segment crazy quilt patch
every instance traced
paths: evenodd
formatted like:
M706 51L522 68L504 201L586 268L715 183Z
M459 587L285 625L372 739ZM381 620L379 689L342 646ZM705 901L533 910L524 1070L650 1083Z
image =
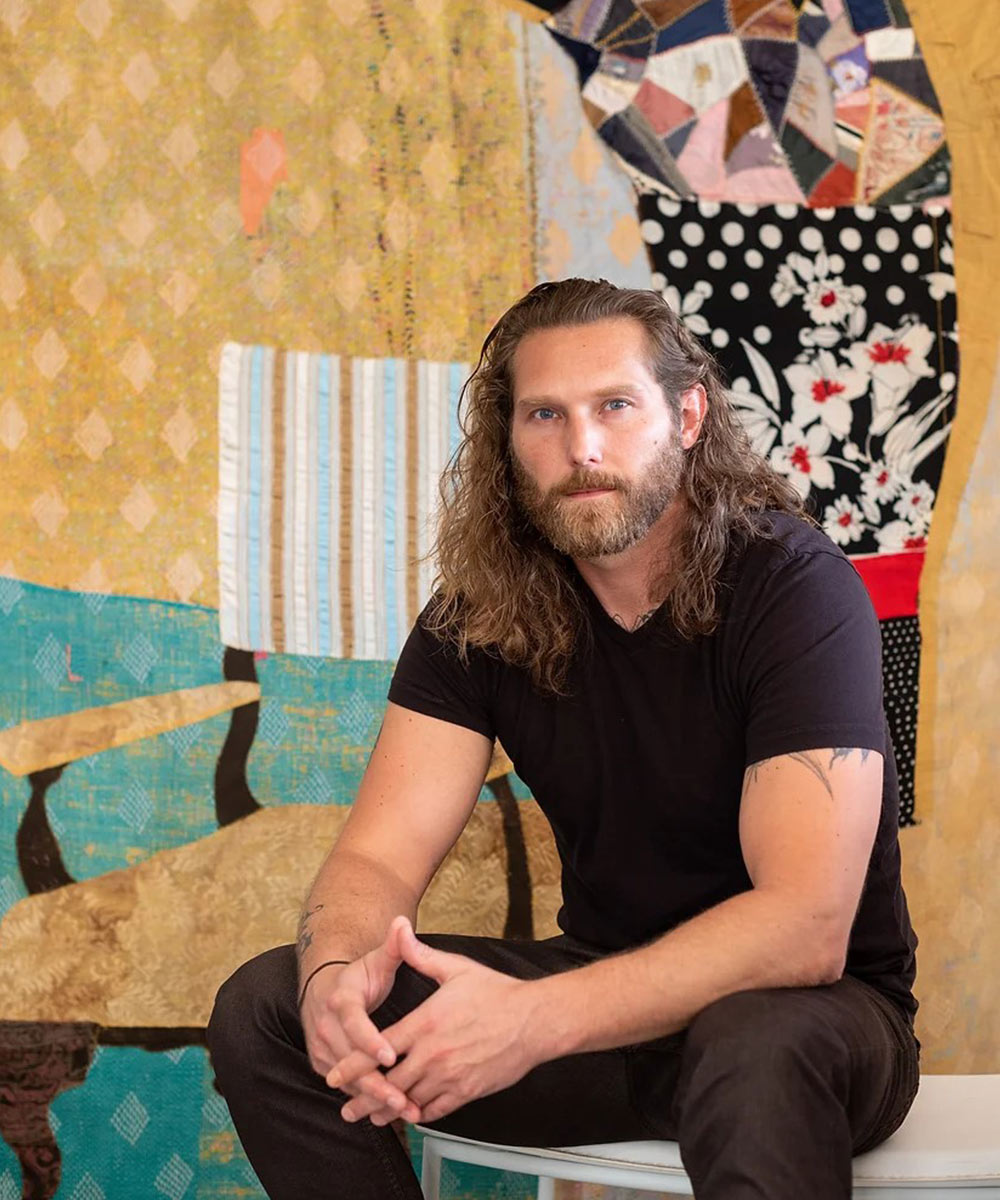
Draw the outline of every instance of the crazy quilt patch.
M641 228L654 264L654 284L718 358L728 376L732 396L758 452L793 483L830 537L853 559L867 585L880 620L915 620L920 570L955 406L958 360L951 226L946 209L908 206L807 209L792 204L764 207L684 201L648 194L639 197ZM897 670L901 638L884 627L887 704L901 723L895 742L901 776L909 790L902 803L912 809L913 736L904 729L915 725L918 672ZM918 640L911 634L906 640L906 655L918 656Z
M586 114L639 189L680 197L751 203L795 203L811 206L919 204L950 193L950 161L940 106L901 0L572 0L548 18L548 28L576 63Z

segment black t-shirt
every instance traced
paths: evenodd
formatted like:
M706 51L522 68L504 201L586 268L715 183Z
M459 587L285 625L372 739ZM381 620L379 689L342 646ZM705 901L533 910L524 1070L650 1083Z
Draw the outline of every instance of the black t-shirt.
M498 738L552 825L562 864L561 928L578 939L613 951L636 946L752 886L740 849L738 818L744 770L749 764L781 754L835 746L870 748L885 755L882 811L864 890L850 938L846 970L892 997L912 1015L916 944L900 880L897 778L883 709L880 630L864 585L850 562L825 535L795 518L771 515L771 535L732 551L724 569L723 620L713 635L685 641L672 629L665 608L632 634L615 623L580 579L591 627L574 654L566 697L540 693L524 671L483 650L473 650L466 665L418 621L402 651L388 695L395 704Z

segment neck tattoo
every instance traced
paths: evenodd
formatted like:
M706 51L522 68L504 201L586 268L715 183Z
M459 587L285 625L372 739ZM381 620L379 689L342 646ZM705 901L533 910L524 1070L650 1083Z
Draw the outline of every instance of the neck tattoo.
M621 615L616 613L612 614L612 619L620 626L628 632L635 632L647 622L654 614L657 610L653 608L637 617L631 624L624 619Z

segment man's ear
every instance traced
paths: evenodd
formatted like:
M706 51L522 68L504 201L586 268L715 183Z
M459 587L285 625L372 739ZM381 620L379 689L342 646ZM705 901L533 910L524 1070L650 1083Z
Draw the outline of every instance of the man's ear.
M708 400L704 385L697 383L680 394L680 420L681 446L686 450L691 448L697 441L708 409Z

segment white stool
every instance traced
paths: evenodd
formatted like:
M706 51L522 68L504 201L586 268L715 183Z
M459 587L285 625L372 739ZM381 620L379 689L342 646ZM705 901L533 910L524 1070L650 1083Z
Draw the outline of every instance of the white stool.
M873 1200L974 1200L968 1193L976 1189L975 1200L1000 1200L1000 1075L923 1075L918 1096L902 1127L881 1146L853 1160L854 1197ZM462 1138L417 1126L424 1133L422 1187L426 1200L439 1200L441 1161L445 1159L540 1176L538 1200L553 1200L555 1179L613 1185L672 1194L690 1194L693 1189L681 1163L677 1143L666 1141L643 1141L548 1149L505 1146Z

